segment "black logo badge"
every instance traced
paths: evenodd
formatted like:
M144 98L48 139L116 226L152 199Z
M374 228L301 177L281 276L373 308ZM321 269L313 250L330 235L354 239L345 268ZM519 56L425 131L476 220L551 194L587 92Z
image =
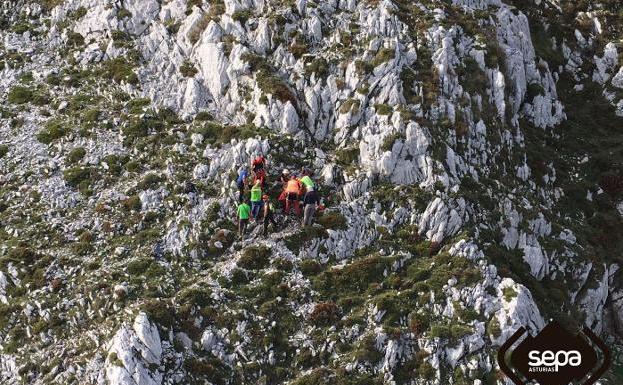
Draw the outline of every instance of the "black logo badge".
M500 349L498 353L498 362L502 371L517 385L525 385L534 381L542 385L568 385L571 381L584 385L590 385L597 381L604 373L610 364L611 356L609 349L591 330L585 327L582 332L575 335L569 332L554 320L533 338L530 334L511 350L512 346L526 333L526 329L522 327L515 332L511 337Z

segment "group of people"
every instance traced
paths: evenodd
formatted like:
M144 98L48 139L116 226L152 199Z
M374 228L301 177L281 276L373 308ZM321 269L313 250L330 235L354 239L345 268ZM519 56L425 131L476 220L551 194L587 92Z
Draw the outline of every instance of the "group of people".
M239 171L237 179L239 205L237 209L239 236L244 236L250 221L262 221L264 237L268 235L268 229L271 224L275 230L278 226L275 219L275 208L269 196L266 192L267 183L267 159L261 155L252 160L250 172L244 165ZM313 172L303 169L298 176L286 169L281 174L279 180L282 185L282 191L278 198L282 205L284 215L289 216L293 209L297 217L303 216L302 226L311 226L316 212L321 207L317 184L312 180Z

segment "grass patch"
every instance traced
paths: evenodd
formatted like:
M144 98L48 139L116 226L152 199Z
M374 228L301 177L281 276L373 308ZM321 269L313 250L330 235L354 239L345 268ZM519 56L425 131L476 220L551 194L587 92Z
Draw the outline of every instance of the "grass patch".
M33 92L30 88L21 86L15 86L8 92L8 102L12 104L23 104L28 102L32 100L33 96Z

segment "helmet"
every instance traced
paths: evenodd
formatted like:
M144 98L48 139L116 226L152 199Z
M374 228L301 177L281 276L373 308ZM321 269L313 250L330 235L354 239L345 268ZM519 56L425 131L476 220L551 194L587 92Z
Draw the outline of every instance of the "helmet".
M289 174L289 170L288 169L284 169L282 172L282 174L287 175Z

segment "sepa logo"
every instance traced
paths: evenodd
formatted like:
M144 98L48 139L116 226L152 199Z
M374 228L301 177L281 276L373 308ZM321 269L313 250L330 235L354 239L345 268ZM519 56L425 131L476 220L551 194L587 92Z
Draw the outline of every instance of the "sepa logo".
M561 325L554 321L549 324L535 337L529 335L518 343L521 337L526 333L526 329L522 327L501 347L498 353L498 362L502 371L517 385L525 385L534 381L542 385L566 385L573 381L583 385L591 385L599 379L607 369L611 361L610 351L600 339L588 328L584 328L583 333L573 334L564 329Z

